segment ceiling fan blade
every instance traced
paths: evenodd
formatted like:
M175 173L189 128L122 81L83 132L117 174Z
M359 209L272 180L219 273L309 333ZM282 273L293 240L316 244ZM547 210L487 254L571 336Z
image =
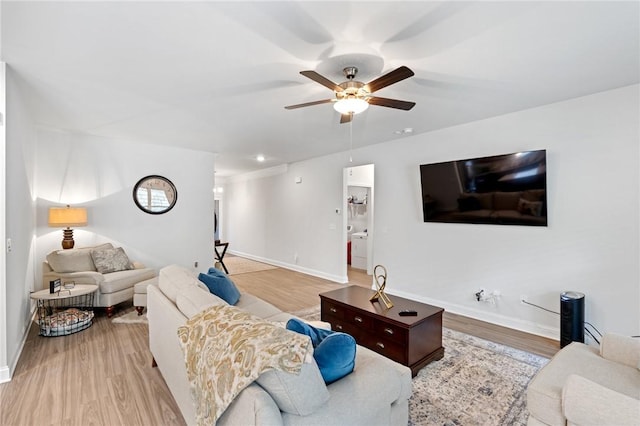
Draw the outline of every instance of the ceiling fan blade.
M372 96L368 98L368 103L372 105L382 106L404 110L409 110L413 108L416 104L415 102L405 101Z
M370 93L372 93L385 87L410 77L414 75L414 72L406 66L402 66L368 83L365 87L367 87Z
M302 71L299 73L322 85L336 92L340 92L344 90L344 89L335 83L323 76L312 70L308 70L306 71Z
M346 114L341 114L340 124L348 123L352 121L353 114L352 113L348 113Z
M288 110L311 106L333 102L336 99L325 99L327 100L322 100L304 103L300 104L285 106L284 108Z

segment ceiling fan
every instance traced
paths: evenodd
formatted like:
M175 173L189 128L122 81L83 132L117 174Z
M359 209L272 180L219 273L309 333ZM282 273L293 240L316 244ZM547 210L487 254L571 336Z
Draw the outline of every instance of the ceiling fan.
M354 67L345 67L343 71L347 81L337 84L312 70L299 72L304 76L334 91L336 98L316 101L293 105L285 106L287 110L327 103L334 103L334 109L341 113L340 123L347 123L351 121L353 116L367 109L370 104L404 110L409 110L415 106L415 102L404 101L373 96L373 93L385 87L410 77L415 73L404 65L394 70L365 84L355 80L358 69Z

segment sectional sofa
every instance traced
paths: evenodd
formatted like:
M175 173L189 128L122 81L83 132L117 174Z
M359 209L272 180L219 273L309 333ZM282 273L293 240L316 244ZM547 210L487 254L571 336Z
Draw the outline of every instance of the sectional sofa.
M411 394L411 373L410 369L363 347L357 345L355 369L352 373L328 385L314 379L320 375L316 364L306 364L299 376L286 373L267 377L267 372L241 392L218 420L217 425L363 425L370 426L375 424L404 425L408 420L408 400ZM180 266L170 265L160 270L157 284L148 285L147 294L147 303L149 326L149 343L154 360L178 405L187 424L195 424L196 415L185 364L185 360L179 341L177 331L189 319L206 308L226 302L212 294L197 278L194 273ZM294 316L250 294L243 293L235 306L263 319L275 322L284 323Z

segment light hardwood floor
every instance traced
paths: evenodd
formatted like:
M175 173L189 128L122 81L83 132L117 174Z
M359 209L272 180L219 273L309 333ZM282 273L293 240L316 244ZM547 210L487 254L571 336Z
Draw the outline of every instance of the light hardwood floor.
M0 385L0 425L73 425L77 424L114 425L184 425L181 414L157 368L151 368L151 354L149 350L147 326L142 324L113 324L102 311L97 310L94 325L88 329L70 336L49 338L38 336L36 327L32 325L28 338L11 382ZM294 311L319 304L319 293L343 286L322 279L278 268L271 270L236 275L232 278L242 290L256 295L285 311ZM546 356L551 356L559 349L558 342L446 313L443 326ZM349 270L350 283L370 287L372 278L359 270Z

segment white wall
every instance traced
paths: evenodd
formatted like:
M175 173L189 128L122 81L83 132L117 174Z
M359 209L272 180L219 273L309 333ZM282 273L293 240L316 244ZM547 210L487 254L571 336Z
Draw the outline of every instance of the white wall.
M278 173L254 174L226 179L224 197L225 237L230 243L228 251L340 282L346 278L342 272L345 268L346 250L346 223L343 219L343 167L348 165L348 156L338 166L335 156L319 158L276 169ZM296 177L301 177L302 183L295 183ZM336 215L336 208L342 213Z
M384 264L389 273L388 292L436 304L450 311L558 339L558 316L519 303L520 295L528 295L528 300L559 311L559 292L569 289L586 293L586 319L601 330L629 334L640 334L639 225L639 86L635 85L356 150L353 159L361 164L375 163L376 172L374 264ZM235 251L339 280L343 241L332 225L340 222L334 213L342 192L342 168L347 166L348 154L342 153L289 165L289 170L278 176L247 181L229 179L225 189L229 241ZM421 216L419 164L528 150L547 149L549 227L537 227L424 223ZM497 305L477 303L473 295L481 287L503 293ZM303 176L303 184L294 185L294 176ZM299 253L298 263L293 262L293 253Z
M69 204L76 206L87 206L89 226L73 230L76 247L93 245L106 241L123 246L130 258L157 269L173 263L192 268L196 260L199 264L198 270L205 270L213 263L214 154L177 148L114 140L83 134L75 134L47 129L39 129L37 147L37 183L38 187L37 214L37 259L43 260L49 251L61 248L62 229L47 227L47 213L50 206ZM138 179L151 174L163 175L173 182L178 192L177 203L173 209L163 215L151 215L143 212L134 204L132 190ZM41 268L38 262L38 277Z
M28 292L41 287L41 263L47 253L60 248L62 230L46 226L49 206L69 204L87 207L89 226L73 230L77 248L109 241L124 247L130 257L157 269L174 262L201 272L213 264L213 218L214 154L203 152L131 142L109 140L94 136L39 128L34 125L19 93L19 85L11 69L7 68L6 183L6 238L12 238L12 251L6 254L6 300L0 299L4 316L0 321L0 331L6 339L6 347L0 354L0 382L9 380L17 362L31 322L32 308ZM140 178L150 174L159 174L171 179L178 189L177 205L168 214L152 215L144 213L134 205L132 193L133 187ZM197 260L199 268L193 267Z
M31 318L31 304L29 295L34 279L34 271L33 267L35 210L34 178L36 137L34 127L27 108L22 101L16 75L11 68L6 67L6 183L5 226L6 238L12 240L12 248L10 252L5 251L6 267L5 275L6 283L6 364L8 376L4 376L1 380L8 380L14 370L25 340Z

